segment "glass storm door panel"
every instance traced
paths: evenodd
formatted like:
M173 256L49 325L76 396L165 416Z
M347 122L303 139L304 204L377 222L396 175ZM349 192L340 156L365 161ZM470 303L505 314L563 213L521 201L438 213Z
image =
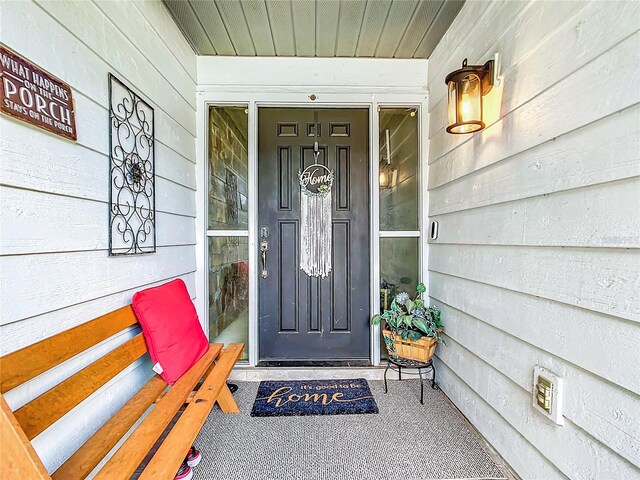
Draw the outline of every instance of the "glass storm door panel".
M370 353L369 317L370 303L369 165L368 144L368 111L364 109L317 109L317 137L320 152L318 162L328 167L335 175L332 191L332 271L327 278L310 277L300 269L300 188L297 173L313 163L314 125L314 109L261 108L259 112L258 203L258 219L259 245L264 239L267 243L265 266L268 275L259 279L259 354L261 362L270 361L337 361L352 360L368 362ZM259 273L264 267L260 259Z

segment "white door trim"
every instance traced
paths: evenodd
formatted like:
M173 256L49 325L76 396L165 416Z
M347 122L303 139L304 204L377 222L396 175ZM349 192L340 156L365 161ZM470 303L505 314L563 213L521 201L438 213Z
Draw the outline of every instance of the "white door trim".
M233 92L225 91L226 87L205 86L197 92L197 120L196 213L196 307L204 329L208 336L208 279L207 236L225 236L232 232L207 232L208 206L207 198L208 106L243 106L248 109L249 215L249 231L233 231L233 235L248 236L249 260L249 366L255 366L258 361L258 298L259 273L257 268L258 254L257 182L258 135L257 122L258 107L265 106L317 108L369 108L370 192L370 237L371 241L370 270L370 305L371 315L378 313L380 276L379 265L379 202L377 184L379 172L379 140L378 131L380 107L417 107L419 132L419 171L421 186L419 190L420 219L419 226L422 237L420 252L421 280L426 282L428 267L427 219L428 196L426 188L428 175L428 95L423 91L412 93L371 93L367 87L356 93L353 87L347 88L348 92L335 92L339 87L300 88L285 92L260 91L253 87L245 89L237 88ZM371 327L371 360L373 365L380 364L380 327ZM417 236L415 232L397 232L397 236ZM315 102L308 99L312 92L317 96ZM388 238L389 232L381 235Z

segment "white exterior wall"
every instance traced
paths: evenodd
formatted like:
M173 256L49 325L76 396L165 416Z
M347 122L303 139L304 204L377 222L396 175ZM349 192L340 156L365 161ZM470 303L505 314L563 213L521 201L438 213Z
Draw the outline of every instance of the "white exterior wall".
M438 348L438 382L448 396L523 478L640 479L640 271L640 112L638 83L640 74L639 2L491 2L467 2L429 60L430 99L429 216L439 222L439 238L430 244L429 277L432 302L442 307L448 346ZM458 68L466 56L471 64L482 64L499 52L504 83L493 94L501 98L501 116L484 131L474 135L447 135L445 74ZM531 406L534 365L541 365L565 377L564 426L557 426Z
M195 212L196 57L161 2L60 2L0 1L0 41L71 85L76 104L77 144L4 116L0 117L1 140L0 189L1 252L0 354L5 354L130 303L133 292L180 276L195 296ZM112 72L149 101L155 110L156 162L157 254L109 258L108 251L109 126L107 73ZM149 361L138 361L32 442L49 470L55 469L74 451L151 376ZM61 365L54 374L44 375L8 393L6 398L14 409L129 338L136 332L128 331Z

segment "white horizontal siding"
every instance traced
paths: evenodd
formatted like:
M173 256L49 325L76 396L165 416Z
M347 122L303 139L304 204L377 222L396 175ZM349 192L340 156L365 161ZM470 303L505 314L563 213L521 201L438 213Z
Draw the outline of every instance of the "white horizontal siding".
M75 99L78 142L71 142L5 117L1 117L0 212L0 261L2 297L0 301L0 354L5 354L85 322L129 303L135 291L181 277L195 295L195 188L196 57L161 2L66 2L26 1L0 3L0 28L3 43L71 85ZM156 162L157 253L126 257L108 257L109 140L108 135L108 72L112 72L149 102L155 112ZM35 439L34 445L49 470L54 470L145 382L151 374L148 360L142 358ZM137 331L130 328L7 394L7 399L14 409L131 337Z
M629 359L637 355L639 338L637 324L586 309L577 309L571 305L463 278L438 273L430 271L430 295L435 302L445 304L549 353L575 365L631 392L640 393L640 369L627 369ZM598 351L607 351L607 355L593 355ZM610 328L602 329L602 324L608 324ZM598 335L584 333L599 331Z
M516 471L520 472L529 470L535 464L536 475L524 478L537 478L546 480L558 478L565 478L552 463L537 450L531 446L530 442L478 393L466 383L445 363L435 358L439 386L486 439L502 456L507 463Z
M431 57L429 67L430 114L429 177L430 218L439 222L439 238L430 244L429 275L431 301L442 308L448 345L438 349L439 385L523 478L639 478L640 452L640 260L640 91L627 88L640 80L639 4L635 2L504 2L467 2ZM475 135L452 135L445 133L447 100L444 77L467 56L470 64L482 63L500 53L502 81L489 98L497 99L499 116L489 119L488 129ZM542 365L565 378L564 426L555 425L532 407L533 366Z
M476 170L470 175L447 182L446 177L440 178L434 173L434 184L443 185L430 191L430 215L439 215L488 205L532 197L640 176L640 121L640 108L636 105L538 145L523 152ZM445 170L439 171L446 176Z

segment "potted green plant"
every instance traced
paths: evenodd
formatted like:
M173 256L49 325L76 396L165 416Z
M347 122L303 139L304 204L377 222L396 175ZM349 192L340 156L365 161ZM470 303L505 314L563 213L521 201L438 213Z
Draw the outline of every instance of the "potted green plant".
M426 306L422 296L426 289L425 284L421 283L417 285L417 293L413 299L405 292L398 293L393 300L390 307L381 314L373 316L370 322L374 325L378 325L384 321L383 328L383 334L387 351L392 358L399 357L423 362L427 362L434 354L438 343L447 345L442 337L443 328L441 321L441 311L435 306Z

